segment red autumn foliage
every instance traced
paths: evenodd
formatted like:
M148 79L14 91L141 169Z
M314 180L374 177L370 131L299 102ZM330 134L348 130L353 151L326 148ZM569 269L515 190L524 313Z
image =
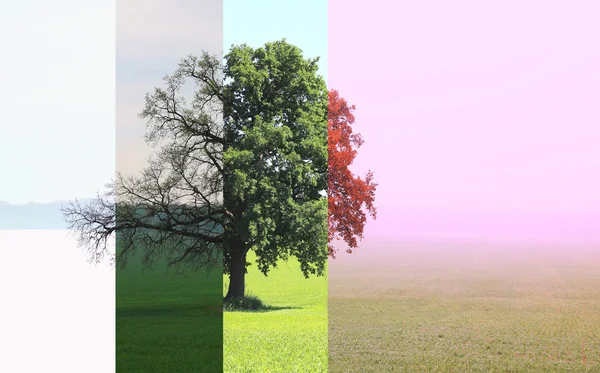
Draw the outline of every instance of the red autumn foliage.
M363 238L363 231L368 215L376 219L376 209L374 205L376 185L373 181L373 173L369 170L364 179L353 175L349 167L353 162L357 154L357 149L364 143L360 134L353 132L351 127L355 120L353 113L355 106L349 106L346 100L340 97L338 91L330 89L328 108L328 150L329 154L328 169L328 203L329 241L328 250L330 257L335 258L335 251L331 243L334 239L342 239L348 246L347 252L351 254L353 249L358 247L358 240Z

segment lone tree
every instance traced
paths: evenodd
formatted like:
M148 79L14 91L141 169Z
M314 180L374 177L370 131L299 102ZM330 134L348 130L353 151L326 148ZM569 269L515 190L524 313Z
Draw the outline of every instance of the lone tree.
M358 148L364 143L360 134L353 133L352 126L355 120L353 113L355 106L349 106L346 100L340 97L338 91L330 89L328 105L328 150L329 154L328 171L328 219L329 223L328 242L329 257L335 258L336 251L331 243L335 238L342 238L348 246L347 252L351 253L358 245L358 239L363 239L363 230L368 214L376 219L376 209L374 205L376 185L373 180L373 173L369 170L364 179L353 174L349 168L356 156Z
M254 251L258 268L265 275L282 259L297 257L303 276L322 275L328 257L327 244L327 126L328 94L324 79L317 74L317 59L305 59L300 49L288 43L284 39L256 49L244 44L232 47L222 63L215 57L203 52L202 57L190 56L183 59L174 73L164 79L165 86L147 94L145 107L140 116L147 120L146 141L160 150L139 176L124 177L119 175L104 195L83 206L76 201L63 210L68 221L94 259L101 260L107 253L107 239L115 232L117 239L116 263L123 267L134 252L141 252L144 265L150 267L156 260L167 259L170 266L195 269L216 265L223 257L223 269L230 279L226 300L244 296L248 251ZM185 100L182 90L187 82L194 82L195 89L191 99Z

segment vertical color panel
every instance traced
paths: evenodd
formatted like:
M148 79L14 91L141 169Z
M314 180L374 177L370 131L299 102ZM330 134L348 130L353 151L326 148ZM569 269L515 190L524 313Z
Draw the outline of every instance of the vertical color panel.
M224 316L224 371L232 373L245 372L327 372L327 271L320 277L312 275L307 279L303 276L297 259L291 254L287 259L281 258L276 260L277 267L271 269L266 276L259 271L257 258L267 257L269 253L251 251L246 260L251 263L245 276L246 296L260 299L266 305L258 312L245 312L236 308L226 309ZM285 38L287 42L301 49L304 58L319 57L318 74L327 79L327 2L322 0L300 1L277 1L271 0L249 1L225 0L224 5L224 54L230 53L232 45L246 44L253 48L261 48L267 43L279 41ZM223 295L227 294L230 277L225 275ZM302 256L303 249L299 241L294 246ZM322 245L321 257L325 254L326 245ZM317 224L325 224L325 215Z
M114 372L114 272L106 262L95 266L87 262L88 257L68 231L60 209L68 200L92 198L114 174L114 84L115 3L110 1L96 2L61 0L49 2L32 0L20 2L3 3L0 13L0 43L3 57L0 61L0 105L3 115L0 125L0 289L1 294L0 343L1 347L0 372L56 371L61 372Z
M598 3L590 1L558 2L479 1L359 2L329 1L329 85L355 106L356 129L365 139L352 170L360 175L371 169L377 183L377 220L367 222L364 240L351 256L342 252L329 264L330 372L410 372L591 371L600 369L600 321L597 311L600 301L600 230L596 229L600 216L600 136L598 100L600 92Z
M153 245L138 238L125 269L117 268L116 301L116 372L222 372L222 261L198 268L169 265L168 253L179 252L188 244L177 241L161 241L161 245ZM181 59L189 55L201 56L204 51L221 59L222 37L222 0L187 1L117 1L117 28L116 51L117 85L116 89L117 171L126 176L140 176L142 171L148 169L147 157L157 156L158 147L153 148L143 141L147 133L146 120L137 116L145 109L145 95L154 93L155 88L168 89L163 77L175 73ZM190 103L193 97L193 83L188 79L180 93ZM149 271L144 264L145 254L155 261ZM175 201L187 204L189 200L172 199L167 202L173 211ZM125 243L117 240L117 253L124 252ZM124 214L117 213L117 222L128 220ZM149 234L156 238L160 237L156 230L149 229ZM162 215L157 213L152 222L158 223ZM126 197L118 196L116 202L127 202ZM182 220L192 216L178 215ZM148 248L157 249L150 255ZM181 103L174 111L183 109ZM141 191L143 197L148 197L148 193ZM167 139L160 144L169 144ZM167 166L164 173L172 169Z

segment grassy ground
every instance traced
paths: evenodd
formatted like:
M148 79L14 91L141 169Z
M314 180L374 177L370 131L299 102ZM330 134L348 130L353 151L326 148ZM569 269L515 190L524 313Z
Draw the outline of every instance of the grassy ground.
M369 253L374 259L361 258L330 263L329 276L329 372L436 372L451 373L486 372L600 372L600 256L597 250L526 248L455 249L410 246L394 248L383 253Z
M116 371L129 373L172 372L222 372L222 313L220 309L222 302L222 269L216 270L209 274L205 271L178 276L165 272L165 266L158 265L152 272L142 272L139 263L132 259L125 270L117 269L116 292Z
M306 372L322 373L327 371L328 352L327 343L327 277L304 279L296 261L283 262L266 277L257 270L255 265L251 266L246 277L247 293L257 296L267 305L272 306L274 310L263 312L224 312L224 373L242 373L251 372L262 373L279 372L283 373ZM227 290L228 280L224 277L223 295Z

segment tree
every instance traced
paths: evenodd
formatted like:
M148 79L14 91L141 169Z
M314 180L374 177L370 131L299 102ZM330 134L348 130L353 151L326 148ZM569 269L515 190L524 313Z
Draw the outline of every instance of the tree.
M346 100L340 97L338 91L330 89L328 105L328 151L329 155L328 168L328 219L329 223L328 242L328 254L334 259L336 252L331 243L335 239L340 238L344 240L348 246L347 252L351 253L358 245L358 239L363 239L363 232L367 217L367 213L375 219L376 215L376 209L374 205L376 185L373 180L373 173L369 170L364 179L354 175L349 168L356 156L358 148L364 143L360 134L354 133L351 126L355 120L353 113L355 106L349 106Z
M118 249L114 260L123 267L133 251L141 251L144 265L151 266L157 259L166 258L171 266L196 269L215 265L222 256L224 273L231 279L225 300L244 296L248 251L255 251L258 269L265 275L281 260L296 256L305 277L323 274L327 258L327 203L324 195L327 189L327 90L323 78L317 74L317 59L305 59L300 49L288 43L284 39L255 49L247 45L233 46L222 64L213 56L203 52L202 57L189 56L183 59L175 73L165 78L165 86L147 95L145 108L140 115L147 120L147 141L154 146L161 145L160 151L140 176L126 178L119 175L106 193L84 207L76 202L64 209L66 217L94 259L106 254L107 238L116 232ZM181 94L183 85L191 80L196 88L190 103Z

